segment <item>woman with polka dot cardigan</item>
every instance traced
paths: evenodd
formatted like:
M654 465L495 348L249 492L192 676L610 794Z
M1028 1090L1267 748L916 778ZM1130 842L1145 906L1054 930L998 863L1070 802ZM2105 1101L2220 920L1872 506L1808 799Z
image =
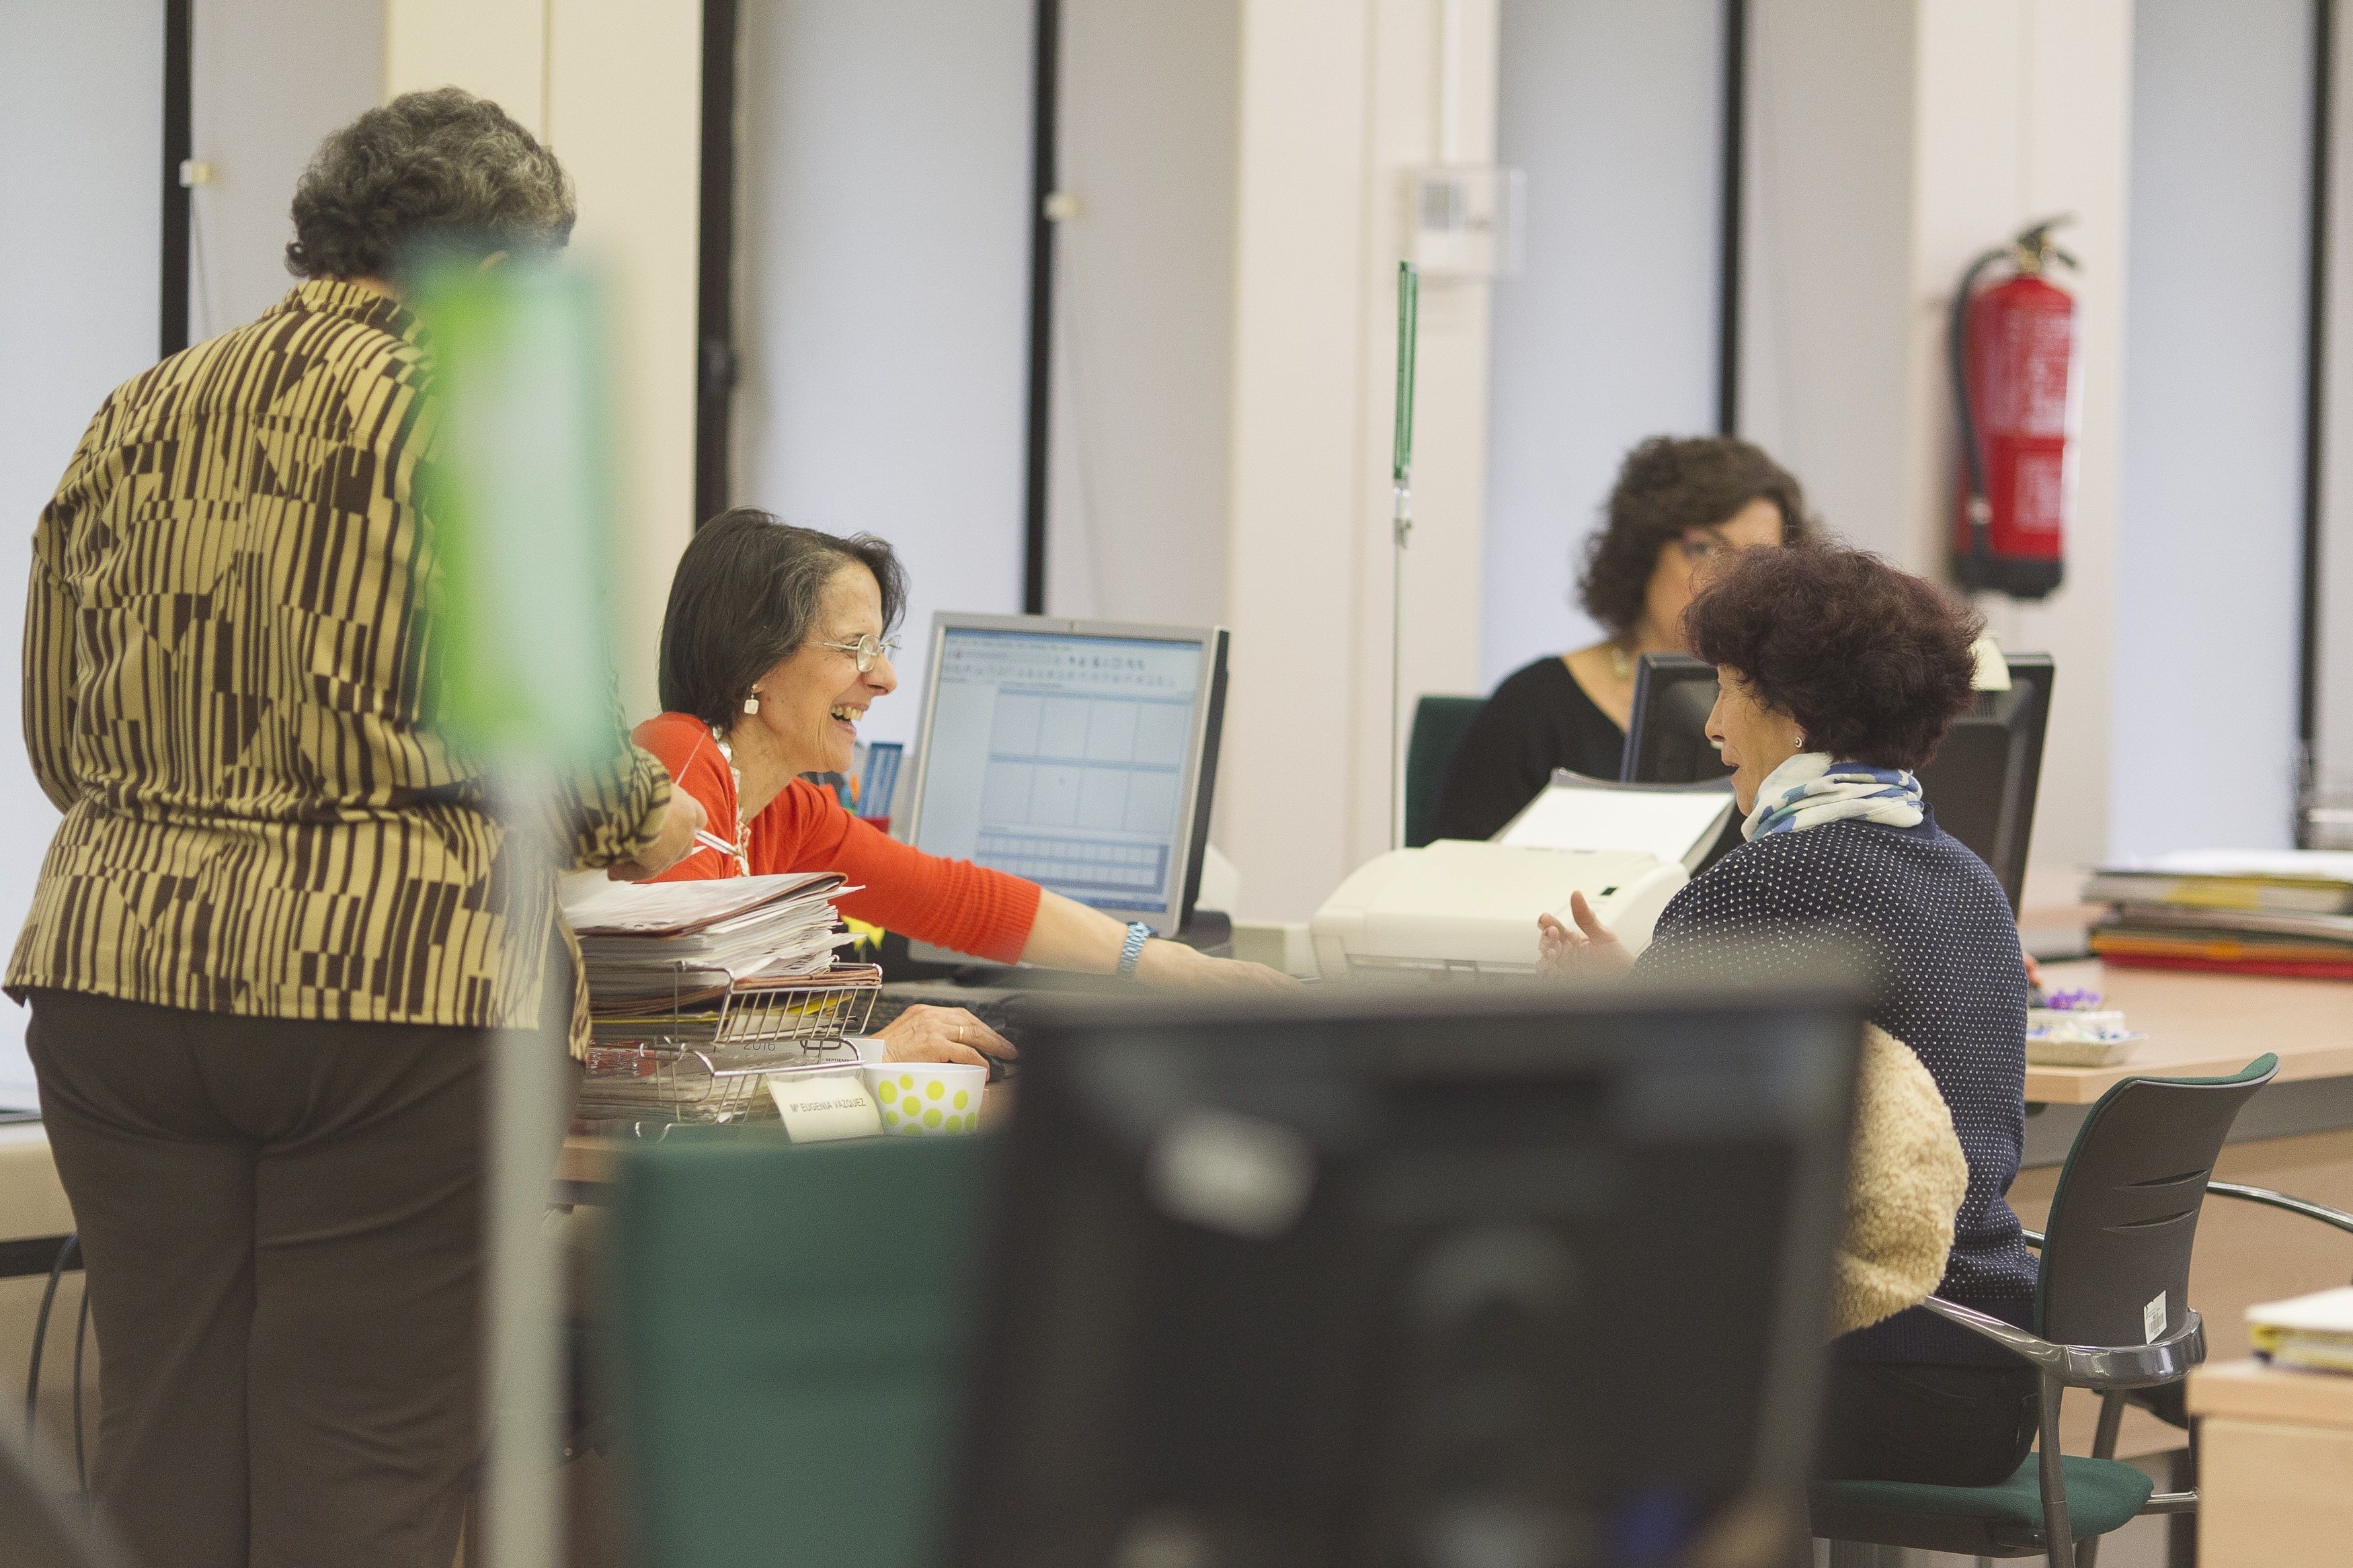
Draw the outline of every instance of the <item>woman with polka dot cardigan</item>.
M1683 890L1660 916L1651 947L1635 962L1578 900L1576 931L1546 917L1542 938L1546 969L1631 967L1646 978L1767 978L1861 959L1873 977L1873 1022L1919 1057L1948 1108L1969 1170L1938 1295L2023 1326L2031 1313L2037 1270L2006 1197L2022 1155L2026 976L2010 907L1991 871L1936 824L1910 771L1927 761L1953 719L1969 705L1980 618L1952 595L1859 551L1815 543L1743 555L1709 583L1685 617L1691 647L1717 668L1720 691L1707 731L1730 765L1747 841ZM1986 1486L2007 1478L2028 1456L2037 1419L2032 1370L1916 1306L1835 1341L1819 1473L1825 1477Z

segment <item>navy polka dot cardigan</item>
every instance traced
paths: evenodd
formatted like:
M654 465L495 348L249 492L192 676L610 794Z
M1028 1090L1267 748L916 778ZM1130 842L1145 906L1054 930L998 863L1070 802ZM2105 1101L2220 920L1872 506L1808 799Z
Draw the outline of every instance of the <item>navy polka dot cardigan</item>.
M1681 891L1663 910L1636 973L1652 977L1774 977L1861 955L1878 978L1870 1018L1920 1056L1949 1106L1970 1173L1940 1295L2022 1327L2030 1320L2037 1270L2006 1197L2021 1160L2026 983L2014 918L1998 881L1978 857L1936 826L1932 812L1918 826L1900 827L1850 819L1774 835L1745 844ZM1836 1352L1856 1361L2018 1365L2014 1357L1918 1307L1839 1340Z

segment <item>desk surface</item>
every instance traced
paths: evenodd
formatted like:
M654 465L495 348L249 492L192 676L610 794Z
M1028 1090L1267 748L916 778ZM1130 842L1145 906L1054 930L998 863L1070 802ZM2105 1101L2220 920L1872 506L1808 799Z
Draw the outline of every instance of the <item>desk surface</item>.
M2198 1077L2228 1075L2267 1050L2279 1054L2279 1081L2353 1076L2353 985L2338 982L2125 968L2085 962L2044 965L2045 984L2052 988L2085 986L2105 992L2110 1005L2124 1009L2128 1026L2148 1036L2124 1063L2104 1068L2027 1067L2024 1097L2034 1103L2089 1104L2119 1081L2136 1076Z
M2313 1426L2353 1427L2353 1374L2280 1370L2253 1359L2209 1364L2191 1373L2188 1392L2189 1407L2193 1414Z

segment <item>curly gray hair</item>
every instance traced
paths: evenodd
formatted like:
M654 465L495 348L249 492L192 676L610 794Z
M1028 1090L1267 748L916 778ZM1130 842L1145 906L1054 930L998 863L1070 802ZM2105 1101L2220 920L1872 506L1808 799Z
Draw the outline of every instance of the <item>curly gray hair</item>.
M553 153L494 103L453 87L404 94L325 137L299 181L291 208L296 237L285 247L288 269L300 278L391 277L414 247L423 245L473 253L562 246L575 221L572 187Z

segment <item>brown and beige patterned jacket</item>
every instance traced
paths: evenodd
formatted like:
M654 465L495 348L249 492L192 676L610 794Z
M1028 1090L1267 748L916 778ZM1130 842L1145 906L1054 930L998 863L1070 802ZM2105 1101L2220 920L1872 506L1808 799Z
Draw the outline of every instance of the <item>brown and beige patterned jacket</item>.
M269 1017L502 1026L536 1025L555 918L549 888L512 886L480 778L426 722L434 668L423 626L438 566L415 497L435 415L417 321L393 300L346 283L312 279L249 324L174 356L115 390L91 422L36 531L24 652L24 734L40 784L63 814L5 978L10 993L53 986L185 1009ZM659 763L619 737L609 763L564 801L577 864L595 867L627 858L651 840L670 788Z

